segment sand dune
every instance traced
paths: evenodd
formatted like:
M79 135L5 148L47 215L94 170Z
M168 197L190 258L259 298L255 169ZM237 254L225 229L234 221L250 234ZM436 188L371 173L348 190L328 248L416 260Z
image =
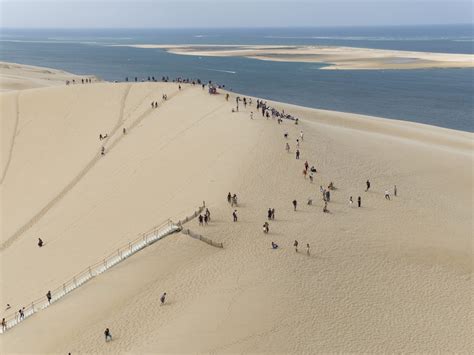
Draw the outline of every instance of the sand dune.
M255 113L255 120L248 118L255 105L232 114L234 93L228 103L222 94L211 96L199 87L169 83L98 83L1 94L2 140L2 209L0 305L11 304L14 310L43 295L78 272L169 217L176 220L190 213L205 200L211 211L212 222L204 228L195 221L188 223L190 229L224 244L224 249L215 248L183 234L174 234L144 250L81 287L57 303L0 336L1 353L31 353L284 352L472 352L472 198L472 134L405 122L310 109L277 103L271 105L300 116L300 126L284 120L282 126ZM332 181L336 187L326 215L318 188ZM239 222L233 224L226 196L229 191L239 195ZM301 175L305 159L318 169L313 185ZM276 208L276 221L270 221L270 234L262 234L267 208ZM301 161L294 158L295 141L301 129L304 133ZM383 192L397 184L400 195L387 202ZM349 196L362 196L362 208L348 206ZM110 327L114 340L108 344L102 339L105 327ZM292 152L286 154L283 133L288 131ZM167 304L159 307L159 296L166 291L169 296ZM47 243L41 250L35 245L38 236ZM302 248L297 254L291 245L296 238ZM367 177L373 182L370 192L364 192ZM292 211L291 200L298 199L298 211ZM160 101L158 109L151 108L150 101ZM306 255L305 243L311 244L311 255ZM108 140L99 141L98 134L108 134ZM163 92L169 96L167 102L161 102ZM272 251L271 240L281 247ZM105 146L106 156L100 156L101 146ZM305 205L311 195L314 206Z
M255 45L166 45L139 44L128 46L139 48L164 48L169 52L175 54L199 56L244 57L262 60L290 62L319 63L329 64L321 69L360 70L401 69L444 68L470 68L474 66L474 56L469 54L436 53L378 49L335 46L285 46L277 45L273 46Z
M72 82L74 80L78 83L85 78L91 78L95 83L99 79L91 75L87 75L82 76L69 73L61 70L20 64L5 62L0 62L0 92L3 92L15 90L21 90L53 86L63 86L68 80Z

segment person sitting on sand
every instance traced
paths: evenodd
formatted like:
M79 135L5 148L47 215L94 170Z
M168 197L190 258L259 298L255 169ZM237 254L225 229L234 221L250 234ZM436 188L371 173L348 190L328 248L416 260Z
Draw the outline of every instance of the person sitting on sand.
M41 238L38 238L38 247L40 247L41 248L44 244Z
M5 310L7 310L11 309L11 305L7 303Z
M312 205L313 200L311 199L313 198L309 197L308 196L307 205Z
M106 328L104 332L105 340L107 342L112 340L112 336L110 332L109 328Z
M311 172L313 173L317 173L317 171L315 167L313 165L310 169Z
M277 249L278 247L278 245L272 241L271 243L272 247L272 249Z
M335 188L333 182L330 182L329 186L328 184L328 189L330 190L334 190Z
M390 200L390 195L387 189L385 192L385 199Z

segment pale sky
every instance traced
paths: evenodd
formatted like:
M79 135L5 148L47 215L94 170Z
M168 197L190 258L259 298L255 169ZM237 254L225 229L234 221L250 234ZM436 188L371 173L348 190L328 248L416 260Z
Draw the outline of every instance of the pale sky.
M0 26L16 28L167 28L230 27L292 27L397 25L473 23L473 0L238 0L68 0L0 0Z

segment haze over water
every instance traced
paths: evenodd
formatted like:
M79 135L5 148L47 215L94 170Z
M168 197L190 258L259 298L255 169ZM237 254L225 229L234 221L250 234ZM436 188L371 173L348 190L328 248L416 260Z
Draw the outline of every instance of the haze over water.
M473 69L377 70L354 70L332 71L319 70L324 64L270 62L243 58L194 57L170 54L160 49L146 49L111 46L117 44L246 44L327 45L451 53L474 53L472 25L443 26L342 28L269 29L253 29L119 30L3 30L0 39L0 60L56 68L79 74L93 74L110 81L136 77L180 76L214 81L241 93L310 107L363 114L411 121L466 131L474 131L472 93Z

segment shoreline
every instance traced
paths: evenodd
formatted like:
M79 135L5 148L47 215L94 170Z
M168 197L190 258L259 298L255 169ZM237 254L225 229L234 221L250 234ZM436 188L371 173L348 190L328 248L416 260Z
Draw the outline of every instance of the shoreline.
M20 63L0 62L0 94L16 91L28 90L59 86L65 86L65 80L80 80L85 77L80 75L53 68L19 64ZM387 117L377 116L352 112L332 110L304 106L282 101L277 101L264 97L260 98L277 106L285 106L304 111L317 113L330 116L333 118L332 124L334 125L334 120L338 120L341 127L343 120L348 117L368 120L376 125L385 122L397 126L401 126L405 125L407 129L416 129L420 130L427 129L436 129L449 135L450 133L466 135L467 140L473 132L432 125L414 121ZM22 89L14 89L7 85L3 79L5 66L10 66L21 71L26 70L22 75L21 72L16 73L16 79L22 83ZM35 73L44 73L47 77L43 81L34 83L34 86L30 86L31 72ZM256 101L257 97L240 92L218 89L222 92L227 92L232 95L253 97ZM96 75L86 75L90 78L93 78L93 83L114 83L108 81L100 80ZM75 85L80 85L79 81ZM331 122L326 119L326 123ZM349 126L354 126L350 123Z
M366 48L339 46L325 46L265 45L213 45L209 44L193 45L188 44L178 45L131 44L127 45L111 45L113 46L149 49L162 49L170 53L180 55L226 57L243 57L253 59L271 61L308 63L320 63L327 64L319 70L384 70L411 69L474 68L474 55L445 53L423 52Z

